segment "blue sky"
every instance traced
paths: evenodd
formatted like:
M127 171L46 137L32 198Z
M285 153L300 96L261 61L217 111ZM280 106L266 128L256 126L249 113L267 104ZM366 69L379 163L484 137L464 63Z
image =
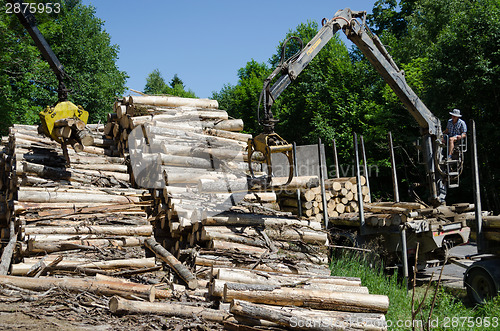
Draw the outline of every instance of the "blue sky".
M211 97L213 91L219 91L226 83L237 84L237 70L245 65L247 61L254 59L259 62L267 62L271 55L275 53L279 41L283 39L288 31L296 28L300 23L312 20L320 23L323 17L332 18L337 10L348 7L354 10L366 10L370 13L376 0L359 0L343 1L311 0L307 1L255 0L251 1L231 0L175 0L83 0L84 5L93 5L96 9L96 15L104 21L104 28L111 35L112 43L120 45L118 66L130 76L127 82L129 88L140 90L144 88L147 75L155 69L159 69L167 83L176 73L182 79L186 87L194 91L197 96L203 98Z

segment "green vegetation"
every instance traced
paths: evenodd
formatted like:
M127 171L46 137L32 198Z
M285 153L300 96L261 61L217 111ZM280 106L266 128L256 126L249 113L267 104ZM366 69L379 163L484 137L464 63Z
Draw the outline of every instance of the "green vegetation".
M412 324L416 326L415 330L429 330L422 327L427 324L423 320L428 320L436 287L431 287L424 301L421 314L417 314L415 322L412 322L411 314L412 300L412 291L407 293L405 288L398 280L397 274L390 276L384 272L381 263L371 257L364 256L360 254L345 254L331 262L332 275L348 277L359 277L363 285L368 287L370 294L388 295L390 303L389 310L385 317L391 330L411 330ZM463 297L458 296L439 287L437 291L436 300L432 315L429 322L432 330L469 330L474 329L497 330L500 326L500 295L481 306L467 308L462 301ZM416 309L424 297L425 287L416 288L414 305Z
M103 21L96 17L94 7L85 6L76 0L60 0L52 2L61 3L61 13L44 13L36 15L38 27L69 75L66 86L75 91L69 95L70 101L83 106L90 113L90 121L105 120L110 106L116 97L123 94L125 87L126 73L117 69L118 46L111 44L109 34L103 30ZM38 122L38 113L48 105L57 103L57 79L29 36L14 14L7 14L3 10L0 14L0 93L0 115L2 119L1 134L6 134L8 127L15 123L34 124ZM5 0L0 0L0 7L5 8Z
M146 84L144 89L144 93L149 94L163 94L181 97L192 98L196 98L195 93L190 89L186 90L183 82L176 73L168 85L166 83L158 69L156 69L149 74L146 80Z

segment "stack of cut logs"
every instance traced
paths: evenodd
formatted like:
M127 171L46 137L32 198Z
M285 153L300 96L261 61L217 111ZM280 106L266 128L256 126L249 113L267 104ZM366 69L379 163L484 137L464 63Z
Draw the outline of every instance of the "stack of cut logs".
M482 231L484 238L487 242L486 246L488 251L494 254L500 254L500 215L490 215L485 212L482 216ZM477 223L476 218L469 214L470 215L465 216L468 226L471 227L471 239L477 240Z
M54 124L54 132L56 137L62 142L69 143L73 147L74 151L78 152L82 152L85 146L90 146L94 144L93 136L88 130L85 123L81 120L76 118L67 118L58 120Z
M325 180L325 193L328 216L335 217L345 213L353 213L359 210L358 205L357 182L356 177L346 177ZM323 197L319 184L315 187L307 188L299 191L302 214L303 216L311 219L315 219L320 222L323 218ZM295 215L298 215L298 205L299 201L296 190L282 190L279 195L281 210L291 212ZM361 176L362 193L364 202L370 202L370 194L367 186L365 177Z
M95 146L87 146L84 151L78 154L72 150L68 150L72 165L67 165L61 146L53 140L38 134L36 126L14 125L10 130L9 137L1 140L7 143L3 150L2 184L3 198L7 200L1 237L3 242L8 244L3 249L1 274L6 274L12 255L15 262L29 257L75 250L95 251L100 248L111 247L140 246L144 238L152 236L152 228L141 205L149 196L149 191L130 188L128 169L123 158L113 156L117 152L111 142L102 136L103 125L88 125ZM31 266L36 265L39 259L25 259L26 264L12 266L12 274L27 274ZM96 261L71 261L67 260L57 262L51 269L78 267Z
M379 227L399 226L403 223L408 223L408 226L418 226L422 229L422 222L425 221L424 229L435 231L441 226L446 224L458 222L465 226L467 220L474 219L474 205L467 203L460 203L449 206L444 205L434 208L430 208L421 203L413 202L374 202L364 204L364 212L365 222L366 226ZM330 223L341 226L360 226L360 222L359 213L345 213L338 216L330 217Z
M299 219L279 209L276 192L313 189L320 185L317 176L297 177L284 189L287 178L274 178L269 191L253 191L247 184L246 141L250 136L241 132L242 120L229 119L226 112L218 110L215 101L164 97L126 97L116 104L107 124L89 127L96 146L87 147L80 155L69 149L71 166L66 166L62 150L57 143L36 134L35 126L13 126L9 138L2 138L0 184L4 193L0 198L0 221L4 246L0 270L0 285L43 291L56 287L73 292L83 291L113 297L108 304L112 313L146 313L188 318L195 316L230 327L249 326L276 327L314 326L318 330L368 328L376 330L386 329L385 316L389 304L387 296L369 294L357 278L332 277L327 262L327 234L317 219ZM159 269L162 262L175 277L169 284L145 285L126 279L138 274L147 280L166 279ZM351 180L346 179L328 190L343 198ZM10 264L9 251L14 252L15 263L10 268L11 276L5 276ZM145 251L136 246L143 245L158 258L145 258Z
M151 184L153 202L150 216L155 228L155 238L166 254L172 254L171 259L190 261L198 277L199 286L208 287L210 297L225 302L245 298L247 302L233 301L242 304L269 303L281 295L283 299L274 303L283 306L302 301L309 295L316 295L317 302L330 300L348 305L345 298L352 297L359 287L343 287L334 282L348 282L348 280L329 277L326 249L328 241L327 234L316 219L300 220L286 212L279 211L276 192L301 190L305 191L320 186L317 176L296 177L285 189L286 178L274 178L268 191L252 191L247 184L246 142L250 136L239 132L243 127L241 120L229 120L226 112L216 109L217 105L207 101L180 99L174 104L166 97L129 97L115 104L114 110L121 113L108 117L113 121L106 125L122 148L124 155L130 155L135 184ZM228 282L213 271L231 270L238 267L239 274L265 272L283 281L273 285L272 291L267 294L267 301L254 301L243 294L252 286L242 279ZM340 311L376 313L369 318L384 320L382 313L386 312L387 298L382 296L379 308L363 308L366 299L361 298L362 304L354 304L358 308L327 307ZM327 313L318 311L314 318L342 319L357 313ZM341 297L328 299L323 290L322 285L335 287ZM119 311L128 310L125 300L113 299L113 309ZM253 316L250 320L269 325L287 325L262 316L267 322ZM239 288L242 293L231 296L223 294L227 285ZM339 181L340 195L347 186L352 195L352 183L346 179L351 185ZM191 278L184 271L178 273L189 287ZM298 307L296 311L286 313L292 316L305 317ZM237 312L235 307L230 311L237 316L251 313ZM256 309L277 309L259 304ZM371 298L378 297L369 295L364 288L361 294ZM137 174L148 174L147 182ZM293 291L298 291L294 298L288 297Z

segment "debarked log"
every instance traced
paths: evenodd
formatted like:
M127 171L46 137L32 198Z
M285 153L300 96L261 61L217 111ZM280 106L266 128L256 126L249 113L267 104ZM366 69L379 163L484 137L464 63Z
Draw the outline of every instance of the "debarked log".
M315 276L282 274L276 273L241 269L227 268L214 268L213 275L215 278L232 282L261 284L260 283L275 285L306 284L318 284L333 285L345 287L361 287L361 281L359 278L351 277L328 276L314 275ZM356 289L351 291L356 292Z
M28 227L24 228L24 235L50 234L73 234L77 235L86 234L96 234L112 236L151 236L153 230L151 225L135 226L108 226L104 225L102 226L93 226L71 227L59 227L55 226L37 227Z
M177 274L180 278L184 280L190 289L195 289L198 285L197 279L189 269L174 257L171 253L152 238L150 238L145 240L145 246L155 253L157 257L169 265Z
M124 238L106 239L88 239L74 240L50 242L31 240L28 241L27 245L23 245L22 253L23 257L29 254L46 253L50 253L67 250L78 249L84 249L86 246L90 249L100 247L126 247L141 246L144 242L144 238L140 237L122 237Z
M154 258L143 258L141 259L128 259L112 260L92 262L78 261L63 261L53 268L56 270L75 270L88 268L105 270L109 269L134 268L151 268L156 266ZM17 276L22 275L26 275L33 266L41 260L39 259L26 259L24 263L13 264L11 270L11 275ZM45 261L50 263L53 259L48 259Z
M373 313L372 312L386 313L389 306L389 300L387 296L370 294L342 292L332 292L320 290L315 290L292 288L280 288L269 290L249 290L239 289L226 283L225 285L223 298L224 302L230 302L234 299L238 299L256 303L286 306L309 307L315 309L344 311L363 312Z
M157 106L176 107L186 106L202 108L211 108L216 109L218 108L218 104L217 100L188 98L165 96L131 96L127 99L129 104L140 104Z
M271 322L240 316L234 316L226 310L219 310L203 307L180 303L166 302L161 302L155 303L132 300L128 300L118 297L112 297L109 303L109 309L114 314L150 314L174 317L183 318L200 318L207 321L221 323L230 323L234 325L269 327L276 327L277 325Z
M171 292L166 290L156 290L154 286L140 284L119 282L101 281L90 279L40 277L35 280L31 277L7 276L0 276L0 285L11 285L35 291L46 291L52 288L57 287L70 292L89 292L100 295L111 296L116 295L131 299L139 297L152 301L156 298L167 298L171 297Z
M327 233L304 228L293 228L289 228L279 229L267 228L264 230L269 238L279 240L293 240L302 241L306 243L324 245L327 240ZM210 233L225 233L244 234L250 236L259 238L260 234L259 232L252 228L243 228L220 226L204 226L202 230L201 240L210 240Z
M107 203L126 204L135 203L140 201L139 197L108 194L89 194L84 192L83 194L72 192L67 192L33 191L27 190L27 191L18 191L18 201L23 202L46 203Z
M186 304L165 302L159 303L155 303L136 301L131 301L118 297L112 297L109 303L109 308L112 313L117 314L125 314L136 313L151 314L185 318L200 317L208 321L216 322L220 323L227 319L230 315L227 311L219 310L196 306L191 306Z
M240 300L232 300L230 308L230 312L234 314L271 321L279 325L295 330L312 330L317 331L369 329L370 330L387 330L387 325L384 314L378 314L343 312L338 312L334 311L330 312L292 307L278 307L267 305L259 305Z

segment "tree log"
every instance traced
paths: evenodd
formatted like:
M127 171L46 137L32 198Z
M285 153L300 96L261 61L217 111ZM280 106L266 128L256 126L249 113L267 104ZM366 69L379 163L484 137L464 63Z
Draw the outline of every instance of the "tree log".
M316 176L300 176L298 177L293 177L292 181L288 185L284 186L288 179L287 177L273 177L272 179L271 186L275 188L280 188L287 191L299 189L306 189L320 186L319 185L319 178Z
M98 239L62 241L54 242L39 242L35 240L30 240L27 245L23 248L22 252L23 256L40 253L47 253L47 254L66 250L79 249L85 246L89 248L104 247L126 247L141 246L144 242L144 238L138 237L125 237L118 239Z
M151 236L153 229L151 225L137 226L127 226L91 225L93 226L75 227L58 227L54 226L40 227L28 227L24 228L24 235L50 234L72 234L76 235L87 234L96 234L112 236Z
M175 107L180 107L185 106L201 108L207 108L218 109L218 103L216 100L202 99L187 98L164 96L130 96L128 100L128 104L138 104L158 106Z
M318 228L318 223L305 220L300 220L296 218L291 218L267 215L251 214L235 213L231 214L227 213L216 216L207 217L202 220L202 224L207 226L211 225L224 226L256 226L275 227L297 225L299 226L310 227L314 229L321 229L321 224Z
M277 272L267 272L242 269L228 268L213 268L213 278L242 283L260 283L267 280L266 284L276 285L311 284L318 284L333 285L345 287L349 286L356 287L361 287L361 282L360 278L354 277L347 277L315 275L310 276L297 274L296 275L276 273Z
M17 239L17 232L15 228L15 222L12 220L9 225L10 227L10 239L8 243L3 249L1 257L0 266L0 275L5 275L8 273L14 251L15 246Z
M246 290L232 289L226 282L224 290L223 302L230 302L234 299L238 299L256 303L287 306L308 307L315 309L373 313L371 312L383 313L387 312L389 305L389 300L387 296L383 295L378 295L358 293L340 292L331 292L319 290L313 290L293 288L280 288L267 291L265 290Z
M151 238L145 240L145 246L155 253L157 257L169 265L177 274L180 278L184 280L190 289L195 289L198 285L197 279L186 266L179 262L172 254L153 239Z
M59 263L54 269L57 270L77 270L83 268L102 269L100 270L127 268L150 268L155 267L155 263L154 258L143 258L141 259L128 259L112 260L92 262L78 261L70 261L66 260ZM32 266L41 260L39 259L34 259L26 258L24 263L13 264L12 267L11 274L15 276L22 275L26 275ZM47 258L46 261L49 262L54 259Z
M311 330L318 331L366 329L373 330L387 330L387 325L384 314L378 314L335 312L330 312L298 308L294 307L277 307L266 305L259 305L236 299L231 302L230 312L234 314L271 321L287 328L297 330Z
M304 228L299 229L297 228L291 228L277 229L267 228L263 231L272 239L283 240L295 240L313 244L324 245L327 240L327 233L311 230ZM210 233L241 233L253 237L259 238L259 232L251 228L242 228L219 226L204 226L202 230L201 237L202 240L210 240Z
M164 290L157 290L152 286L132 283L128 283L104 281L98 281L90 279L62 278L45 277L39 278L34 281L32 277L6 276L0 276L0 285L11 285L35 291L47 291L54 287L58 287L66 291L75 292L89 292L100 295L111 296L117 295L127 298L133 298L140 297L152 301L156 298L167 298L171 297L171 292Z
M22 202L45 203L103 203L128 204L141 201L138 197L106 194L88 194L88 191L81 194L73 192L67 193L68 192L28 191L18 191L18 201Z

